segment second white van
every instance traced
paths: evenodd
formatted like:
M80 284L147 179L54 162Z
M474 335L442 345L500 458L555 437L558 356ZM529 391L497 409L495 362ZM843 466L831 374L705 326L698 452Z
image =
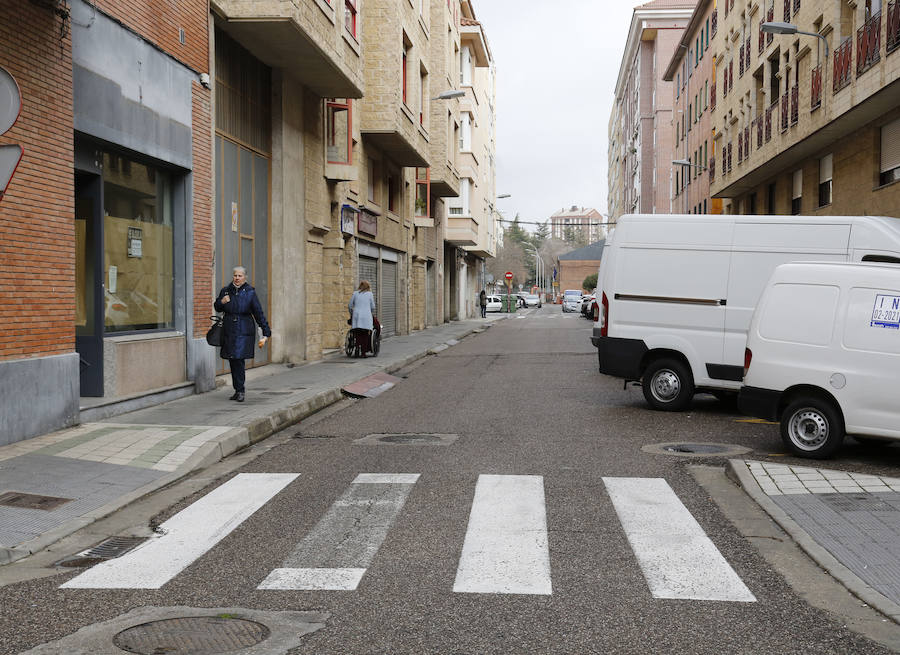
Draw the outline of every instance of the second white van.
M900 440L900 406L897 401L897 381L900 368L900 267L874 264L798 263L778 266L760 300L750 326L745 357L746 374L739 398L740 409L751 416L780 421L782 441L792 454L820 459L834 453L841 445L845 432L862 441L867 439Z
M695 392L703 391L733 398L741 386L746 335L754 308L775 266L791 261L876 261L900 264L900 220L886 217L834 216L627 215L619 218L605 245L601 261L598 286L599 305L591 340L597 349L600 373L640 382L648 404L657 410L686 410Z

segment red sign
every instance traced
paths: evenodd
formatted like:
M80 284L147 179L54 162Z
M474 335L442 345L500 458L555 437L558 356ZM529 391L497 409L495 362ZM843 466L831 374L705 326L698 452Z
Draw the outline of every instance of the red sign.
M505 273L505 277L507 280L511 280L513 277L513 273L511 272L507 272Z

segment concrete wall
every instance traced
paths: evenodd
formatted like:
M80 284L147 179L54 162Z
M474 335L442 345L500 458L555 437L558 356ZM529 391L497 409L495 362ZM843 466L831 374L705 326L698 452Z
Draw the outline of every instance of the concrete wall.
M77 424L79 411L78 398L79 358L75 353L0 362L0 445L5 445Z

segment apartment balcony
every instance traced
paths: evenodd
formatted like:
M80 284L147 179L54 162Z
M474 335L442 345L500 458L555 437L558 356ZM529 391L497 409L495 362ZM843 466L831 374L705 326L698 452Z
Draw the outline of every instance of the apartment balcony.
M211 0L211 10L217 18L217 25L269 67L281 69L321 97L359 98L363 96L364 83L361 60L358 53L348 46L343 35L344 26L343 13L328 17L327 11L339 11L321 1L322 8L317 8L308 0Z
M887 4L886 25L886 52L890 53L900 47L900 1L896 0L892 0Z
M810 107L811 111L820 107L822 102L822 64L812 70L811 75L811 86Z
M857 77L866 71L880 60L881 26L881 12L879 11L869 18L857 31Z
M495 257L495 253L493 247L487 243L488 239L487 235L482 236L482 237L477 245L473 246L463 247L466 251L478 257L485 258Z
M460 193L460 176L458 171L448 163L438 166L432 166L431 171L430 187L432 196L445 198L452 197L458 197ZM445 156L443 161L447 161Z
M473 58L473 62L476 67L488 67L490 59L488 45L481 24L477 21L466 18L461 18L460 25L460 35L461 47L469 46Z
M479 227L477 221L471 216L455 215L451 214L447 216L444 233L444 241L453 245L464 247L478 245L479 231Z

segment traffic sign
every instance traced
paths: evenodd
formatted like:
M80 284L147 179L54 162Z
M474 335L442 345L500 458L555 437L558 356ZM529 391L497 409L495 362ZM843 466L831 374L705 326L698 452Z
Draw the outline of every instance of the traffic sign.
M8 71L0 66L0 135L8 131L15 123L18 118L21 107L21 95L16 81ZM19 144L0 145L0 198L1 200L19 163L24 152L23 148Z
M508 271L508 272L505 273L505 277L507 280L511 280L513 277L513 273Z

